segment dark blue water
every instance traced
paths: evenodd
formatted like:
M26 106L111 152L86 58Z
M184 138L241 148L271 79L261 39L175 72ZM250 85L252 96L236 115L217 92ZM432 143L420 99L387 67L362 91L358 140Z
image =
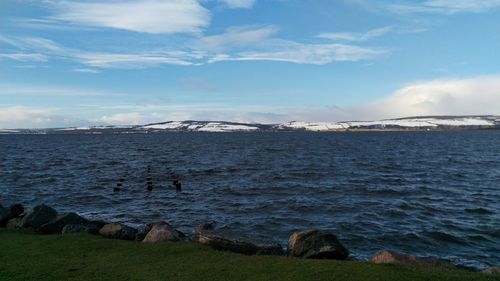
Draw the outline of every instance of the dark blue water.
M62 211L75 211L90 217L137 225L161 219L168 221L189 234L197 223L216 221L220 227L238 237L286 243L289 233L295 229L320 228L334 231L356 259L366 259L379 249L390 249L418 255L445 258L457 264L479 268L500 264L500 131L481 132L377 132L355 133L182 133L139 135L38 135L0 136L0 202L6 204L16 202L31 206L44 202ZM176 193L170 184L176 177L183 181L183 193ZM155 189L147 193L146 177L149 165ZM122 192L114 194L112 190L121 177L125 180Z

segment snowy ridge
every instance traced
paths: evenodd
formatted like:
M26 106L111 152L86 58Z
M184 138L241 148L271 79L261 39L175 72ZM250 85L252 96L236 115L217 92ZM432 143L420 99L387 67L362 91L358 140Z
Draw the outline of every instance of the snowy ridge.
M330 131L364 129L387 129L454 129L500 128L500 119L496 116L446 116L442 117L438 116L436 117L415 117L395 119L391 119L376 121L359 121L337 122L290 122L278 125L278 129L298 129L310 131Z
M367 130L462 130L485 129L500 129L500 116L426 116L424 117L413 117L393 119L389 119L377 121L354 121L332 122L299 122L295 121L279 124L269 124L241 123L221 121L172 121L143 125L119 126L98 126L76 127L49 129L0 129L0 134L107 134L126 134L149 133L174 132L246 132L275 131L344 131Z
M135 128L135 130L156 131L188 131L211 132L224 132L247 131L255 131L263 129L269 125L239 123L218 121L171 121L169 122L159 123L146 125Z

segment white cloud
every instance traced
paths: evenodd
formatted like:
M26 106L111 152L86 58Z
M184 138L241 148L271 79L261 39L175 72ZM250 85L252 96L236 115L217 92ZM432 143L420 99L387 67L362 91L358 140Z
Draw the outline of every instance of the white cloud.
M5 84L0 84L0 96L23 96L46 97L75 97L80 96L121 97L125 95L125 94L88 89L87 89L59 86L31 85Z
M226 6L230 8L251 8L255 4L256 0L221 0L221 2L225 3Z
M65 117L57 114L57 109L53 108L25 107L27 106L0 106L0 128L7 129L30 128L64 127L82 123L83 121L72 118Z
M39 58L47 60L48 56L62 59L71 60L95 68L124 68L129 69L142 68L166 64L181 65L183 66L195 64L191 60L197 57L197 53L175 52L151 53L109 53L89 52L62 46L51 40L42 38L32 37L26 38L7 38L10 45L14 46L22 50L30 50L42 53ZM39 57L29 57L33 59ZM0 59L3 57L0 53ZM22 57L18 57L19 61Z
M75 72L86 73L93 74L97 74L102 72L100 71L95 69L83 68L76 68L71 71Z
M127 125L142 124L174 120L220 120L244 122L276 123L291 121L338 121L375 120L414 116L445 115L500 115L500 75L462 79L441 79L414 83L401 88L385 98L350 107L329 106L291 107L276 107L256 105L228 105L223 103L215 104L149 104L98 105L80 106L62 111L55 108L37 108L18 106L8 106L0 107L0 128L22 128L74 126L81 124L106 124ZM87 117L90 121L83 121L75 116L89 113L97 117Z
M368 118L385 118L428 115L455 115L496 114L500 115L500 75L494 76L477 77L466 79L446 79L415 83L398 90L390 96L384 99L371 103L365 105L356 110L358 113Z
M121 125L137 125L144 124L143 122L147 120L147 116L143 114L135 112L131 112L133 113L121 113L110 115L106 115L97 120L98 122L102 122L106 124Z
M387 27L377 28L364 33L344 32L336 32L322 33L315 36L318 38L331 40L338 41L364 41L385 35L393 29L390 25Z
M198 44L198 48L205 50L216 51L221 51L229 49L239 48L243 47L247 47L262 41L268 38L274 34L279 30L276 26L268 26L257 28L249 26L243 26L239 27L232 27L227 29L225 33L217 35L203 37L199 40Z
M115 68L130 69L151 67L166 64L185 66L212 63L223 61L277 61L301 64L327 64L339 61L357 61L374 59L388 53L389 50L381 48L371 48L345 44L308 44L286 40L269 38L278 29L273 26L254 29L243 27L231 28L224 34L199 38L190 48L187 46L180 50L146 53L102 53L85 51L64 47L51 40L40 38L9 38L12 45L22 50L27 50L43 54L48 57L74 61L85 65L91 68ZM228 48L227 52L223 51Z
M9 59L24 62L44 62L48 61L48 57L45 55L33 53L0 53L0 60L5 59Z
M389 9L396 12L401 13L437 13L452 14L464 12L468 12L477 13L500 7L500 0L431 0L427 0L419 3L403 4L392 4L388 5Z
M340 61L356 61L373 59L380 56L388 53L388 50L380 49L365 48L357 46L341 44L306 44L284 40L272 40L263 45L261 51L254 51L240 52L232 55L224 54L218 54L209 60L210 63L225 61L277 61L294 63L299 64L314 64L318 65L327 64Z
M112 28L140 32L157 34L168 33L186 33L199 32L209 24L211 15L209 11L202 6L198 1L192 0L170 0L166 1L162 0L125 0L95 1L49 1L56 14L48 18L51 20L57 20L78 25Z

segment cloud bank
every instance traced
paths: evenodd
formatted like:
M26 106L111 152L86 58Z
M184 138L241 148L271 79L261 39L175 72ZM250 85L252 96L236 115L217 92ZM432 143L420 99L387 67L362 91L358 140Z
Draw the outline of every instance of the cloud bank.
M67 23L79 25L112 28L138 32L142 32L155 34L200 32L205 27L209 24L211 15L209 11L202 6L198 1L192 0L171 0L167 1L159 0L113 0L109 1L50 1L52 8L57 12L49 18Z
M141 124L174 120L221 120L247 122L271 123L293 121L337 121L374 120L414 116L443 115L500 115L500 75L494 75L462 79L443 79L413 83L403 87L382 99L350 107L329 106L312 108L292 108L268 107L263 109L260 105L252 105L236 107L222 104L218 105L208 104L188 105L116 106L112 108L119 113L109 114L110 108L101 108L102 116L94 118L88 118L87 124L115 124L120 125ZM33 108L18 106L0 106L0 128L24 128L70 126L81 124L81 119L67 116L55 109Z

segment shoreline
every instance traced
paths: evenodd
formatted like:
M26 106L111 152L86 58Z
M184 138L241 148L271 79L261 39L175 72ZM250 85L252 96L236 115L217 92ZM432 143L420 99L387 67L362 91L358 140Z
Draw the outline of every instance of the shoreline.
M205 246L189 243L164 242L155 244L138 243L129 241L107 239L89 234L54 235L39 235L23 230L12 230L0 229L0 258L3 262L0 266L0 275L7 280L132 280L272 280L276 281L283 280L289 281L302 280L346 280L358 281L375 280L397 281L414 280L452 280L456 281L475 280L500 280L499 276L453 269L430 268L393 264L378 265L366 262L308 259L277 256L250 256L221 251L215 251Z
M377 251L369 261L350 259L348 250L337 239L334 234L321 230L308 230L296 231L292 233L285 248L278 244L262 244L258 242L241 240L227 236L215 228L215 223L209 223L198 225L193 234L188 236L176 229L166 222L161 221L147 224L138 229L122 224L93 220L81 217L75 213L67 213L61 214L47 205L39 205L26 212L21 204L15 204L8 207L0 207L0 226L8 229L1 230L19 234L26 233L36 235L50 234L58 236L77 234L91 234L115 240L126 240L140 242L147 244L156 244L160 242L180 242L184 244L200 245L219 251L230 252L252 256L270 256L291 257L303 260L312 259L318 259L339 260L345 262L399 265L418 268L461 271L480 273L479 269L465 267L453 264L449 261L433 258L421 258L406 254L389 251ZM481 271L487 274L498 275L499 266Z

